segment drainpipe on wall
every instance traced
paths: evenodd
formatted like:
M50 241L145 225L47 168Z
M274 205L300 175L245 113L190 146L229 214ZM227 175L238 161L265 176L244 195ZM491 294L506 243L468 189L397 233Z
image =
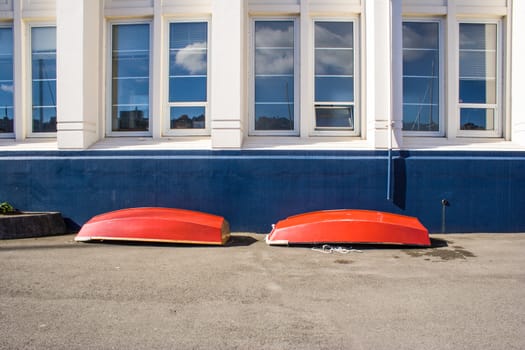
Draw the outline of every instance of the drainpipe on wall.
M403 87L402 80L402 16L402 0L390 0L390 14L389 18L390 38L390 62L391 68L390 72L391 94L390 92L391 102L391 110L388 116L388 163L387 186L387 193L386 197L389 201L393 199L393 182L395 181L392 157L392 151L394 146L395 126L402 115L402 91ZM395 146L399 145L398 141Z

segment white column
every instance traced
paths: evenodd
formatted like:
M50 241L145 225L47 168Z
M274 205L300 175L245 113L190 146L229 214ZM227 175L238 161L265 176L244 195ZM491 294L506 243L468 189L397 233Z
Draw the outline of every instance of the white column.
M393 120L392 115L393 108L392 97L392 49L391 36L392 32L391 23L391 0L375 0L365 2L365 37L366 46L364 59L365 69L365 76L364 81L366 94L366 98L367 138L373 148L390 148L390 126ZM395 133L392 138L392 147L398 147ZM395 125L398 130L399 126Z
M24 24L22 18L22 1L13 1L13 17L14 42L13 40L14 60L13 64L14 72L14 86L23 88L14 91L14 127L15 137L17 141L24 141L27 135L27 125L28 123L27 110L24 96L27 96L27 88L23 89L27 76L26 77L27 56L28 56L26 47L27 43L24 33Z
M152 49L153 53L152 58L153 60L151 76L154 77L164 77L165 71L163 50L164 34L162 11L162 1L155 1L153 5L154 9L153 25L152 29L154 34L152 38ZM165 104L163 99L164 93L163 84L152 84L151 92L150 117L150 128L153 138L156 139L160 138L164 127L161 123L163 120L163 107Z
M523 93L525 90L525 67L523 63L525 60L525 43L522 34L525 33L525 1L519 0L512 1L512 17L511 21L512 25L511 52L511 68L510 108L511 128L511 140L521 145L525 145L525 100Z
M56 12L57 22L57 141L59 149L85 149L98 140L101 109L101 97L100 93L101 85L100 61L101 43L100 29L101 15L101 0L57 0Z
M403 21L402 12L402 0L391 0L391 41L392 73L391 78L392 114L392 143L394 147L401 147L403 134L402 135L403 117L403 49L402 44L403 38L402 25Z
M211 86L210 100L212 148L241 148L243 139L243 127L245 116L245 102L246 98L245 87L246 56L244 44L245 21L243 0L214 0L212 10L211 37L211 68L208 74Z

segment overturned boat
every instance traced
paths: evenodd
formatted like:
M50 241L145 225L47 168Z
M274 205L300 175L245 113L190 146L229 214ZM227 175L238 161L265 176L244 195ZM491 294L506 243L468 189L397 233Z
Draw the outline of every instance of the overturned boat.
M427 229L423 226L417 218L401 215L378 211L360 210L330 210L313 212L292 216L278 222L266 237L267 244L272 245L307 244L333 243L346 244L376 244L422 246L430 246L430 240Z
M142 207L117 210L95 216L83 225L74 241L113 240L157 242L199 244L222 245L226 243L230 236L229 224L223 217L195 211L181 209L152 207Z

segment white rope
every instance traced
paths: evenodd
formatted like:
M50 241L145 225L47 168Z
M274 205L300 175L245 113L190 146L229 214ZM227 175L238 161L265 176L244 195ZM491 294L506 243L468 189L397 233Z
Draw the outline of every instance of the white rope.
M328 244L325 244L320 247L313 247L312 250L315 251L327 254L337 253L342 254L347 254L352 252L361 253L363 252L360 250L354 249L350 247L351 248L345 248L341 246L332 246Z

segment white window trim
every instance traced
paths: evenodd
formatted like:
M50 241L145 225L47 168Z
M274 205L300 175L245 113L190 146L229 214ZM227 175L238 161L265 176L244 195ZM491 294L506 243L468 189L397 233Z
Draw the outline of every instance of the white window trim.
M56 28L56 23L50 22L31 22L26 27L26 38L28 38L27 43L26 50L28 57L26 61L26 72L27 70L25 95L27 99L25 104L27 113L26 117L27 133L28 138L57 138L57 132L33 132L33 117L32 74L32 41L33 39L31 33L33 28L53 27ZM57 97L58 91L55 91L55 108L57 108ZM58 124L59 116L57 112L57 128ZM58 60L58 54L55 50L56 58ZM58 80L58 75L55 79Z
M209 105L211 90L210 78L211 58L210 50L211 26L211 21L207 18L200 18L171 18L166 21L164 31L166 33L164 43L163 58L163 66L166 67L165 73L162 78L165 94L163 94L163 109L162 132L163 136L207 136L211 135L211 115ZM171 23L207 23L207 78L206 85L207 96L205 102L169 102L169 63L170 47L169 43L170 37L170 32L169 28ZM170 129L170 107L205 107L205 129Z
M153 124L155 123L154 117L152 114L152 103L154 102L152 98L153 88L153 42L154 38L153 33L153 19L127 19L125 20L111 20L107 22L107 31L106 70L106 92L105 96L106 100L105 112L105 122L106 136L111 137L132 137L143 136L152 137ZM112 41L113 25L125 25L127 24L148 24L150 37L149 44L149 114L148 118L149 122L148 131L113 131L112 128L112 73Z
M438 66L439 70L439 102L438 100L439 108L439 131L413 131L403 130L403 136L414 137L441 137L445 136L446 125L445 116L446 109L445 100L445 48L444 44L445 26L442 19L436 18L435 17L431 18L425 17L426 18L414 17L403 17L402 22L433 23L438 23L439 27L438 33L439 57L439 62ZM403 71L400 79L403 80ZM403 100L399 102L403 105ZM400 60L404 60L402 56Z
M311 45L309 52L312 58L309 74L309 84L305 84L311 87L311 92L312 101L303 101L309 104L308 109L309 120L307 121L310 129L309 136L347 136L358 137L362 134L361 129L362 122L361 107L361 99L360 59L361 55L360 46L360 30L358 17L353 16L351 17L317 17L313 18L310 24L312 28L310 41ZM353 105L354 109L354 130L350 130L342 128L316 128L316 121L315 108L316 104L315 97L315 22L353 22L353 41L354 45L353 49L354 59L354 100L352 103L342 102L325 103L328 105Z
M15 138L16 119L15 102L15 98L16 88L13 93L13 132L8 132L0 133L0 139L11 139ZM6 28L11 29L12 33L13 41L13 52L12 56L13 60L13 68L12 66L13 72L12 71L13 76L13 87L15 83L15 72L14 70L15 52L14 26L10 23L0 23L0 29L4 29ZM1 115L0 118L4 118Z
M503 80L503 40L502 19L486 19L482 18L470 19L461 19L457 19L457 30L456 34L458 38L456 50L457 54L456 59L457 71L457 75L454 83L458 85L457 94L455 101L456 107L456 114L453 121L457 138L465 137L486 138L503 138L503 126L505 125L503 119L503 92L505 84ZM459 101L459 32L461 23L488 24L496 24L496 28L497 32L496 37L496 83L496 104L483 104L461 103ZM460 112L462 107L469 108L494 109L494 130L461 130L461 119Z
M301 119L299 115L300 111L300 77L301 73L300 60L300 48L299 17L295 16L276 16L266 17L259 16L251 18L249 33L249 45L250 49L248 54L249 84L248 93L249 91L249 114L249 136L299 136ZM255 130L255 21L293 21L294 25L294 130Z

